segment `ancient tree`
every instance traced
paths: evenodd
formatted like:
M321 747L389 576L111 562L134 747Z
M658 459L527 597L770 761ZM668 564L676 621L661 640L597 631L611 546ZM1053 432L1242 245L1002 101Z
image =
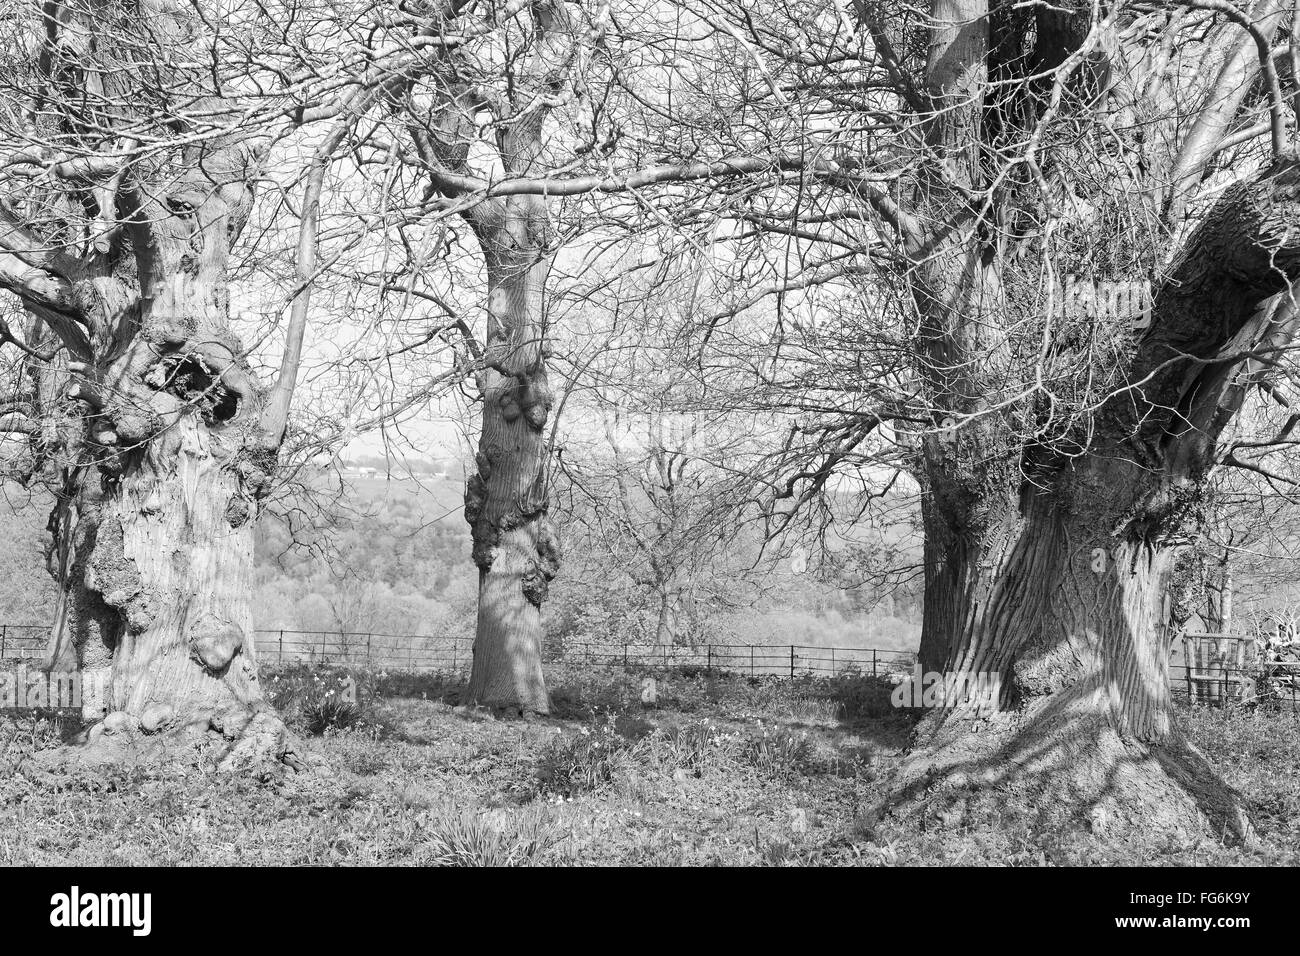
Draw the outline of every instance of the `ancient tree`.
M1229 793L1214 784L1171 720L1168 681L1168 575L1173 557L1203 520L1204 491L1237 412L1292 338L1299 246L1292 236L1298 171L1269 44L1282 19L1269 5L1226 18L1190 7L1021 12L978 4L940 2L920 82L903 86L922 108L923 148L910 205L894 220L919 320L917 367L929 405L954 429L926 437L922 451L927 580L922 662L928 669L1002 677L1004 718L977 746L961 707L933 722L932 762L976 804L1008 782L1043 815L1082 812L1094 827L1148 825L1176 828L1198 818L1243 834L1249 825ZM1270 147L1258 162L1238 154L1227 168L1224 153L1261 135ZM1211 179L1222 191L1203 198L1195 187Z
M957 676L991 675L1002 682L995 715L951 701L920 723L913 759L890 805L895 809L1020 812L1040 821L1249 833L1242 807L1183 740L1172 716L1166 671L1170 616L1169 573L1176 555L1202 533L1208 480L1217 467L1254 467L1273 440L1238 441L1237 412L1260 393L1289 403L1289 386L1279 382L1296 326L1292 284L1300 275L1300 244L1294 227L1300 178L1292 132L1296 99L1294 17L1270 0L1243 7L1217 1L1041 7L973 0L935 0L928 11L869 0L834 7L803 3L758 19L737 3L682 3L718 35L733 36L750 68L727 105L763 136L729 159L748 191L717 212L785 244L777 297L833 279L832 288L869 288L882 306L858 321L853 346L891 368L878 379L871 363L836 436L791 485L797 501L853 450L874 439L912 447L911 468L921 488L925 544L924 668ZM907 349L909 368L890 364Z
M57 504L51 516L51 565L61 590L51 629L51 667L82 672L88 716L105 717L89 731L99 751L138 736L217 731L233 742L228 759L251 753L293 759L280 722L265 705L258 677L250 596L254 522L271 480L285 430L302 340L302 322L294 323L278 380L269 385L259 378L232 323L230 277L234 249L253 209L254 189L278 135L306 114L288 110L274 70L263 70L288 37L268 28L265 11L80 0L68 3L10 5L5 27L4 173L0 183L0 286L20 303L27 318L23 329L0 328L0 343L26 352L29 375L0 424L28 436L46 472L55 476Z

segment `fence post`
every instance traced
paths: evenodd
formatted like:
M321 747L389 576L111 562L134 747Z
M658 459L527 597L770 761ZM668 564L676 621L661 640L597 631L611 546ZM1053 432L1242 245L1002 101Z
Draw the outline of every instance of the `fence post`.
M7 625L0 625L0 659L4 658L5 645L7 634Z
M877 653L876 649L872 649L872 674L873 678L877 678Z
M707 646L707 665L706 670L710 672L712 671L712 648L711 644Z
M458 668L458 642L454 640L452 641L453 657L453 665L452 672L455 673Z
M372 634L368 632L366 636L366 663L368 667L371 663L371 648Z
M280 629L279 633L278 648L278 654L277 663L283 663L283 629Z
M836 673L835 648L832 645L831 650L831 676L834 677Z

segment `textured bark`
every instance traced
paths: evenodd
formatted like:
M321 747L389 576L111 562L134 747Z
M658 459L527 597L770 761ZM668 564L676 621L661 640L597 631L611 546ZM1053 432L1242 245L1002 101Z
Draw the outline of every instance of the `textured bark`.
M1042 827L1085 826L1095 830L1166 830L1192 837L1200 831L1247 837L1250 824L1237 798L1177 732L1172 716L1167 666L1172 629L1167 585L1176 550L1160 540L1114 532L1128 523L1131 503L1148 495L1152 473L1131 462L1091 458L1062 473L1050 489L1025 489L1017 507L1008 508L994 528L974 539L956 531L927 494L927 528L948 528L949 534L927 544L926 669L971 676L990 673L1002 681L1001 713L976 715L957 707L928 715L919 727L916 752L894 797L898 806L949 821L964 814L1017 817Z
M924 449L923 504L926 535L926 602L921 652L922 668L957 675L993 674L1002 680L1001 712L991 717L957 704L930 714L919 725L916 750L886 806L950 821L972 813L1031 818L1036 824L1250 837L1250 824L1240 801L1179 734L1171 714L1167 667L1172 609L1168 586L1176 551L1200 527L1207 476L1216 459L1216 442L1238 409L1255 369L1245 353L1277 346L1281 330L1295 327L1282 295L1300 274L1300 247L1289 231L1297 213L1297 167L1289 162L1225 192L1170 267L1157 292L1152 327L1135 345L1126 378L1133 386L1114 395L1095 416L1092 434L1067 457L1027 441L1012 411L992 413L1002 357L986 331L978 344L962 338L963 330L999 323L971 321L972 315L990 315L987 292L999 283L984 265L955 268L948 254L923 273L919 299L930 335L923 366L935 391L957 414L978 416L951 441L929 438Z
M1003 705L1020 707L1069 687L1105 688L1105 704L1117 726L1136 738L1158 740L1168 733L1168 696L1161 677L1167 648L1165 582L1172 551L1161 542L1113 535L1151 475L1133 463L1093 459L1061 474L1052 489L1021 488L1019 501L1004 500L1000 515L974 535L961 529L930 492L925 500L927 527L927 595L922 664L927 670L996 674L1005 679Z
M548 259L544 252L545 206L536 196L507 200L476 223L489 277L488 331L481 385L483 420L475 472L467 486L464 512L472 530L474 560L480 572L479 606L469 696L474 702L538 713L550 711L541 662L542 626L541 607L558 566L558 549L547 512L545 427L552 402L546 371L546 354L541 295Z
M238 479L213 450L213 437L192 412L153 443L125 473L101 521L100 539L116 553L106 554L98 547L92 567L95 582L103 592L105 575L124 577L123 584L104 599L127 618L114 670L111 702L115 709L143 715L159 708L188 719L191 714L207 715L231 701L245 702L260 698L255 661L251 607L253 531Z
M47 655L52 670L82 672L84 715L96 719L76 760L98 761L164 753L177 738L212 740L209 730L234 743L219 756L228 767L265 756L295 762L284 727L267 708L258 682L250 601L254 522L283 436L261 427L266 393L251 373L243 345L231 332L227 273L231 249L251 211L252 189L271 131L246 128L205 57L219 50L216 26L197 11L111 11L93 4L48 4L37 67L58 107L41 111L41 135L86 157L85 172L52 182L48 208L66 210L66 222L24 224L4 198L0 203L7 246L59 250L24 256L41 270L37 277L11 270L1 278L64 347L40 397L44 423L52 423L63 479L51 520L50 568L60 586ZM146 162L134 153L141 136L152 137ZM176 98L148 98L160 88Z
M254 518L274 463L257 427L261 398L228 331L222 283L198 284L184 275L162 279L173 295L142 295L131 301L126 356L79 366L78 393L91 396L81 459L52 515L53 567L61 590L51 634L50 664L55 670L81 669L85 717L104 720L90 733L96 740L104 727L117 737L209 728L241 738L251 720L275 739L260 741L283 754L283 730L267 711L258 682L251 608ZM224 249L205 263L218 272L224 268ZM134 287L134 281L117 279L120 291Z

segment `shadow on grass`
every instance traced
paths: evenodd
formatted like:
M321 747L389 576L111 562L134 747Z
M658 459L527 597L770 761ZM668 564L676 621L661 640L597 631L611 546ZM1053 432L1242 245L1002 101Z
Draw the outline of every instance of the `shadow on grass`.
M884 679L852 673L828 677L748 676L699 666L661 667L646 666L579 668L554 665L547 676L551 683L552 717L585 722L602 713L651 717L660 710L739 720L758 718L776 720L795 727L813 727L851 732L879 747L898 749L906 744L917 719L915 713L894 707L890 699L894 686ZM653 702L646 701L653 680Z

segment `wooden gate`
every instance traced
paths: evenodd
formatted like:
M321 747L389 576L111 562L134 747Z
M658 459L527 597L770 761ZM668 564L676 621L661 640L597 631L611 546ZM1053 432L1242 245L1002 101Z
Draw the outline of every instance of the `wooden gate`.
M1255 695L1256 650L1254 638L1242 635L1222 634L1189 634L1182 635L1184 679L1189 699L1204 703L1218 704L1226 700L1245 700Z

